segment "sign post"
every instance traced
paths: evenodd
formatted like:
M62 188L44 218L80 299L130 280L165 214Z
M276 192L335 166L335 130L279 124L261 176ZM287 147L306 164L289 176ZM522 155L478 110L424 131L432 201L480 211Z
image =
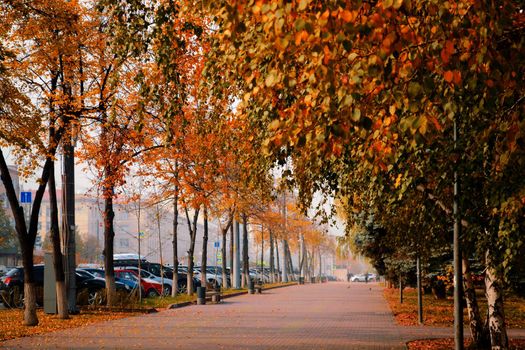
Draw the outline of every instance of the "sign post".
M218 269L218 264L221 263L222 263L222 256L219 250L218 250L220 247L220 241L216 241L214 242L215 254L215 269L214 267L215 273L215 281L217 281Z
M55 271L54 271L52 254L48 253L45 253L44 258L44 299L43 297L44 305L44 312L47 314L56 314L57 312L56 282Z
M23 191L21 192L20 193L20 202L24 208L24 218L26 222L26 225L29 225L29 221L31 208L32 198L32 192L29 192Z

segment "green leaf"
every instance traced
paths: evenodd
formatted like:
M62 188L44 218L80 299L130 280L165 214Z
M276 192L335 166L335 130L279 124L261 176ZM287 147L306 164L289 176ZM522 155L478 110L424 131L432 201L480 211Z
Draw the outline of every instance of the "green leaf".
M304 30L306 22L302 19L300 18L295 21L295 29L298 31Z
M272 70L266 78L265 80L265 84L267 87L271 87L276 84L277 80L277 71L273 70Z
M353 111L352 115L351 117L353 121L358 122L360 120L361 116L361 112L359 108L355 108Z
M419 83L415 82L410 82L408 86L408 93L411 98L415 98L421 93L422 89L421 85Z
M393 5L394 9L398 9L402 6L403 2L403 0L394 0Z
M301 11L305 10L309 2L309 0L300 0L298 8L299 11Z
M277 130L280 126L280 120L278 119L273 120L270 124L269 123L268 129L274 131L272 130Z

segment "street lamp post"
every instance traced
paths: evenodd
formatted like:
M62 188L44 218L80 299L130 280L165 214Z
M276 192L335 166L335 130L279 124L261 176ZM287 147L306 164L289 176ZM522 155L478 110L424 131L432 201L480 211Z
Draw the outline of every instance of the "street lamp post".
M454 276L454 319L455 349L458 350L463 350L463 318L462 295L462 271L460 242L461 230L461 218L459 204L459 190L458 161L457 146L458 139L457 122L454 118L453 135L455 157L454 162L454 182L453 205L454 228L453 237Z

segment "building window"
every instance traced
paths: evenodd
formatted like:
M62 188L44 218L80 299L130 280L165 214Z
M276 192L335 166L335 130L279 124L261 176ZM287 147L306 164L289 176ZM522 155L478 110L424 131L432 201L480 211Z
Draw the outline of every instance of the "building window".
M129 239L125 238L121 238L119 241L119 246L123 248L128 248L129 246Z

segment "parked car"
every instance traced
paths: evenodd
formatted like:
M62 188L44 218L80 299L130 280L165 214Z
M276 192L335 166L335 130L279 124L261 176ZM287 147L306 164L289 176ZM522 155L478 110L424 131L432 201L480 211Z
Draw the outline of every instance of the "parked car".
M215 286L222 287L223 285L222 270L223 269L217 266L207 266L206 269L206 279L208 283ZM200 281L201 280L202 268L201 266L198 266L194 267L194 274L196 278ZM227 275L228 281L229 283L229 275Z
M163 278L156 276L150 272L146 270L141 269L141 277L145 279L150 279L155 281L161 284L163 284L163 295L170 295L172 290L173 282L171 278L165 277ZM178 281L179 281L178 285L186 284L187 283L186 279L186 275L182 276L178 276ZM132 267L128 267L125 269L135 271L138 276L138 268Z
M369 273L365 274L360 274L352 276L350 279L351 282L370 282L375 281L376 277L376 275L374 274Z
M161 277L161 268L164 277L169 279L173 279L173 268L169 267L156 263L149 262L144 258L140 260L141 270L145 270L149 272L158 277ZM131 267L138 268L139 264L138 256L131 254L114 254L114 268L127 268Z
M105 272L103 269L95 268L80 268L76 270L81 270L86 271L93 275L95 277L105 279ZM135 290L138 286L138 281L136 281L128 280L117 277L115 277L115 281L129 286L131 290Z
M249 270L250 278L257 283L270 283L271 279L269 274L263 269L259 267L255 268L250 268Z
M350 280L352 282L366 282L366 276L363 274L359 274L351 277Z
M24 296L24 271L22 267L12 268L5 276L0 279L0 295L3 302L6 306L13 307L22 307ZM76 271L76 279L77 301L80 303L85 299L78 296L86 296L85 300L87 304L101 304L105 296L105 280L94 276L84 271ZM33 268L33 278L36 288L36 301L38 305L43 305L44 266L45 265L35 265ZM117 290L129 292L131 289L127 286L117 281L116 286Z
M140 278L140 282L146 297L153 297L161 295L163 293L163 289L161 284L151 279L147 278ZM115 276L120 278L134 281L138 281L138 271L130 269L115 269Z

